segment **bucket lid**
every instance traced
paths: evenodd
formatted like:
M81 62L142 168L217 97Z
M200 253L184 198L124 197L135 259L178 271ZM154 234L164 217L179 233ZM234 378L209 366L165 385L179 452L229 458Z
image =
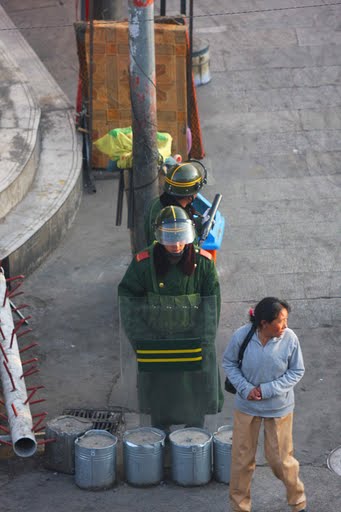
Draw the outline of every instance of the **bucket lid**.
M117 440L116 436L115 436L108 432L104 430L100 430L92 429L93 430L88 430L85 434L76 440L75 443L79 446L83 448L96 449L107 448L116 444Z
M177 430L171 433L169 437L170 441L175 444L183 446L203 446L213 438L210 433L202 429L196 428L186 428Z
M192 53L192 57L196 57L208 52L209 47L209 43L207 40L195 37L193 38Z
M88 419L80 417L76 417L71 415L64 415L55 418L47 422L47 426L53 431L67 434L80 434L85 432L93 427L93 423Z
M162 431L156 428L150 427L141 427L135 429L129 430L125 432L123 438L124 442L134 445L138 446L143 445L150 445L162 442L165 440L166 434Z
M232 430L232 426L226 425L224 425L218 429L218 431L213 434L213 438L221 443L232 444L232 436L233 432Z
M327 460L327 464L328 468L338 475L341 476L341 446L335 448L329 455Z

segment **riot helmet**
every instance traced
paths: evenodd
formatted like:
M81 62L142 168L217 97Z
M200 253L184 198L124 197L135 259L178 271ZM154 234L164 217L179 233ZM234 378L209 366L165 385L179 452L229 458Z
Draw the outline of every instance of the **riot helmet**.
M183 208L176 206L167 206L161 210L156 219L154 227L155 227L155 238L161 245L176 245L177 243L188 244L193 242L195 238L195 229L193 221L189 217L185 210Z
M176 164L170 167L166 172L164 184L164 191L171 195L181 197L190 196L198 193L199 191L207 181L207 174L206 169L201 162L194 160Z

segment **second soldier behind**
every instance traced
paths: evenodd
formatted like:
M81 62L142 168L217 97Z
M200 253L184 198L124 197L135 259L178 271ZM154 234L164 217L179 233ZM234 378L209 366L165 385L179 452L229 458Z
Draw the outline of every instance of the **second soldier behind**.
M173 165L167 170L164 178L163 193L158 197L151 201L145 217L145 234L147 241L147 245L151 244L154 239L154 226L156 218L162 209L167 206L177 206L183 208L186 212L191 220L195 222L196 233L195 240L196 244L201 233L202 220L201 217L192 205L198 193L207 182L207 175L206 170L201 162L193 160Z

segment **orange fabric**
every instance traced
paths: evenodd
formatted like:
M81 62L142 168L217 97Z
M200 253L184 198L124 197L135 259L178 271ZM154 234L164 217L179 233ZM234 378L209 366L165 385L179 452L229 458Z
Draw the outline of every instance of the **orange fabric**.
M201 248L199 252L200 254L210 260L214 259L213 258L212 254L208 251L205 250Z
M212 258L216 264L216 257L217 251L215 250L207 250L207 252L209 252L211 254Z

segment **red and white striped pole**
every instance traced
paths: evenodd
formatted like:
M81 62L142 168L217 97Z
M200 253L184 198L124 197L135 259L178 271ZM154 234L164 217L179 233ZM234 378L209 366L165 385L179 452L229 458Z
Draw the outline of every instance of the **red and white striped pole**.
M34 428L25 382L25 374L32 374L34 370L34 366L27 370L23 370L23 365L21 361L17 340L18 331L23 322L14 326L10 302L10 295L8 291L5 276L2 268L0 268L0 376L2 383L3 395L9 426L9 430L1 425L1 431L9 433L8 437L0 435L0 443L12 444L14 452L21 457L28 457L34 455L37 449L37 444L34 433ZM36 358L27 361L27 364L36 361ZM6 437L11 443L5 441Z

